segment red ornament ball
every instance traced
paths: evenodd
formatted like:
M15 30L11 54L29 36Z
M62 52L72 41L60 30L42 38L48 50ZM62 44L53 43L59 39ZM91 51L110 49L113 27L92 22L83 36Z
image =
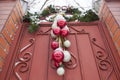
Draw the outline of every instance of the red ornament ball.
M66 37L68 34L70 32L66 29L62 29L61 32L61 36Z
M56 35L60 35L60 33L61 29L58 27L57 27L53 29L53 33Z
M51 43L51 47L53 50L59 47L59 43L56 41L54 41Z
M57 24L60 28L64 28L66 24L66 21L64 20L59 20L58 19Z
M64 57L64 56L63 52L59 51L55 51L52 55L52 58L54 61L59 63L63 61Z
M57 68L61 65L57 62L54 62L54 66Z

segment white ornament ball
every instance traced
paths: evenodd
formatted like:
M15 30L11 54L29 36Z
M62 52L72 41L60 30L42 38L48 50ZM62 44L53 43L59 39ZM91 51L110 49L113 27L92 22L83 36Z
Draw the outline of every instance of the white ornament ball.
M69 40L65 40L67 41L64 41L64 46L68 48L69 46L70 48L71 42Z
M59 48L55 49L55 51L59 51L63 52L63 50L60 46Z
M57 74L60 76L63 76L65 72L64 68L63 67L59 67L57 70Z
M52 29L56 28L57 26L57 21L54 21L52 25Z
M71 53L70 55L69 51L63 51L64 55L64 57L63 61L65 62L69 62L71 59Z
M51 29L51 36L52 38L56 38L57 37L53 32Z

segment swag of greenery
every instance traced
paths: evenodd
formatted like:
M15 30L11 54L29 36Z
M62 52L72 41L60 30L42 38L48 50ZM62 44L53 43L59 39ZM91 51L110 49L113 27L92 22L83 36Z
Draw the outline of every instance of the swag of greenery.
M28 13L24 16L23 17L23 22L27 22L30 23L28 29L29 32L32 33L38 30L39 26L38 21L39 23L39 15L37 13L33 14L30 13L30 12L26 12Z
M85 12L84 15L80 16L78 19L78 21L85 22L89 22L99 20L98 14L97 16L92 10L89 10Z
M68 17L65 15L63 15L68 22L70 21L74 21L77 20L81 22L89 22L99 20L98 14L97 16L96 13L91 10L91 9L85 12L84 12L83 16L81 13L82 13L78 8L68 7L66 10L65 14L69 14L74 15L72 17ZM50 15L50 14L54 14L58 12L55 11L55 7L52 5L49 6L43 10L42 14L41 12L41 17L46 17ZM52 21L54 20L49 20Z
M98 15L94 14L96 13L91 10L91 9L83 13L85 14L82 14L82 13L78 8L68 7L68 9L67 7L64 15L63 13L63 16L66 20L67 22L72 21L77 21L75 20L82 22L89 22L99 20L99 19ZM53 14L57 13L54 6L52 5L49 6L43 10L41 14L36 14L38 13L32 14L30 12L26 12L28 13L24 16L23 17L23 22L29 22L30 23L28 29L29 32L32 33L38 30L39 26L39 22L41 18L42 17L46 17L52 14ZM71 14L72 16L73 17L69 17L65 15L67 14ZM50 18L49 20L51 23L54 19L54 16L51 20Z

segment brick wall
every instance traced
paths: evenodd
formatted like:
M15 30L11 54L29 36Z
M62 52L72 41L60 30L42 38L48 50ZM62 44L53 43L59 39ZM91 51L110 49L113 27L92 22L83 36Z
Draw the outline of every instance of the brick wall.
M103 1L101 9L99 13L100 18L104 23L105 21L105 25L106 24L109 31L114 42L117 49L120 55L120 1L111 1L107 2Z
M6 57L9 52L9 48L12 44L11 43L14 38L14 36L16 32L16 31L18 28L18 26L21 22L23 14L23 12L19 1L0 1L0 70L2 70L2 66L4 65L4 61Z

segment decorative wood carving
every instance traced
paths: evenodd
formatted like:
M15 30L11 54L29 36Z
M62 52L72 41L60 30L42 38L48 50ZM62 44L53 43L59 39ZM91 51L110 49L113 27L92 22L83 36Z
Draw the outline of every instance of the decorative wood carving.
M73 27L69 26L71 27L69 28L73 30L77 32L76 33L84 34L88 33L85 31L85 29L78 30ZM73 33L71 31L70 29L70 33Z
M29 63L32 57L32 53L30 52L24 52L24 51L34 44L35 39L33 38L29 40L30 43L21 49L19 54L18 55L18 60L15 64L14 73L17 79L19 80L23 80L21 74L27 72L29 69Z
M40 29L37 33L37 35L45 34L49 34L47 33L50 32L52 28L50 28L46 31L44 31Z
M74 30L76 32L74 33L86 34L87 32L86 33L85 29L78 30L71 26L69 26L70 30L70 33L72 33L71 30ZM41 28L37 33L37 35L45 34L49 34L52 28L49 28L45 31L44 32Z
M108 72L107 73L107 74L104 78L104 80L109 80L110 77L113 71L113 67L111 61L109 59L109 55L104 48L102 48L98 43L97 45L96 40L94 37L92 40L93 45L97 47L98 48L100 49L98 51L97 49L96 55L95 53L98 63L97 62L98 65L100 70Z

